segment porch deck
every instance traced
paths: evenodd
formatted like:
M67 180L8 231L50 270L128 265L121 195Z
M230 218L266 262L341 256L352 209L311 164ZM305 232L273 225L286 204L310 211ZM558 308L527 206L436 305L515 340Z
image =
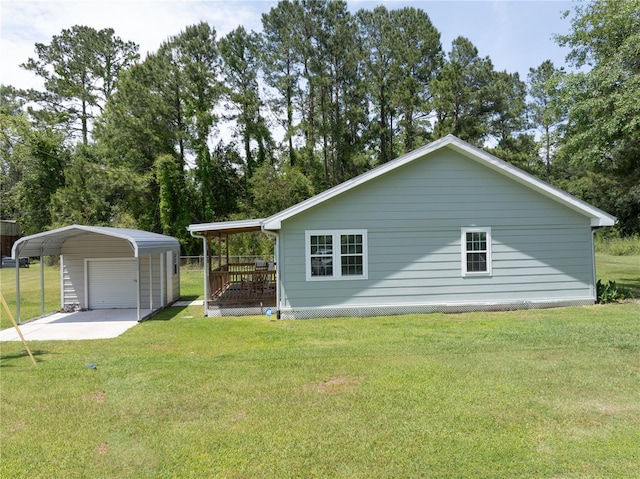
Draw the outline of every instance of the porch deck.
M214 316L232 314L240 315L245 314L262 314L266 308L274 308L276 304L276 278L275 263L265 263L264 265L252 263L239 263L223 265L209 273L209 286L210 296L207 302L208 316Z

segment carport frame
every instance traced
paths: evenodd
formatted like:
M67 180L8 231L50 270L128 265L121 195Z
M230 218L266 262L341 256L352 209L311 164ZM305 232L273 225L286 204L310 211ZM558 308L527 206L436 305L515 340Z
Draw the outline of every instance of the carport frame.
M61 254L62 246L66 240L78 236L93 233L126 240L132 248L137 265L137 320L141 322L141 299L140 256L149 256L150 294L150 309L153 313L153 254L160 254L160 275L164 272L163 264L166 259L166 253L170 251L179 256L180 246L175 238L145 231L130 229L76 225L69 226L21 238L16 241L12 248L12 258L16 260L16 316L19 325L21 323L20 306L20 281L19 258L39 256L41 264L40 278L41 296L41 317L45 315L44 307L44 256L50 255ZM161 300L164 304L164 289L167 283L167 277L161 276Z

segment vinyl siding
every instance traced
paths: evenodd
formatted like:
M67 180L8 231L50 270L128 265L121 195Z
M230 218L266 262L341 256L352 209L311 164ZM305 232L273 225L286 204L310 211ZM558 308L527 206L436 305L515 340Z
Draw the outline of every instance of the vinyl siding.
M444 149L362 185L283 222L280 240L282 293L284 308L452 303L487 301L533 301L545 299L588 299L594 297L590 219L451 150ZM343 229L367 229L369 269L367 280L305 282L305 230L338 230ZM461 277L461 227L492 227L492 276Z
M161 294L160 283L161 279L160 270L161 266L160 255L152 255L148 256L144 256L140 258L140 272L141 294L141 308L146 309L150 309L150 297L149 293L151 285L153 290L153 310L157 309L162 306L161 301ZM149 265L151 260L152 269L151 271L153 279L151 280Z

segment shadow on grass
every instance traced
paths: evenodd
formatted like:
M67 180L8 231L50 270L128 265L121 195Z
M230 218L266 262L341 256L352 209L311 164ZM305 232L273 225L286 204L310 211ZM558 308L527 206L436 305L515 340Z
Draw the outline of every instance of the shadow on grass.
M636 278L622 278L615 283L619 286L629 291L634 299L640 298L640 277Z
M158 312L150 317L146 318L143 322L164 321L168 321L176 318L179 314L183 312L189 308L189 306L169 306Z
M23 365L16 362L18 361L22 361L25 357L30 365L31 364L28 353L26 349L22 349L21 351L14 354L4 354L0 355L0 368L14 367ZM37 364L44 361L40 358L49 353L41 350L31 350L32 354L36 360Z
M179 299L179 301L193 301L198 300L200 296L198 295L181 295Z

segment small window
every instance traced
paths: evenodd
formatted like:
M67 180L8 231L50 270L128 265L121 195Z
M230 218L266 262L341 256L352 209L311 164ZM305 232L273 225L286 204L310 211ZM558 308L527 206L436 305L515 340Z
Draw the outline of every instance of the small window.
M491 228L464 228L462 231L462 270L463 276L480 275L491 275Z
M366 231L358 230L325 232L310 231L306 233L307 280L336 279L365 279L367 275L367 258Z

